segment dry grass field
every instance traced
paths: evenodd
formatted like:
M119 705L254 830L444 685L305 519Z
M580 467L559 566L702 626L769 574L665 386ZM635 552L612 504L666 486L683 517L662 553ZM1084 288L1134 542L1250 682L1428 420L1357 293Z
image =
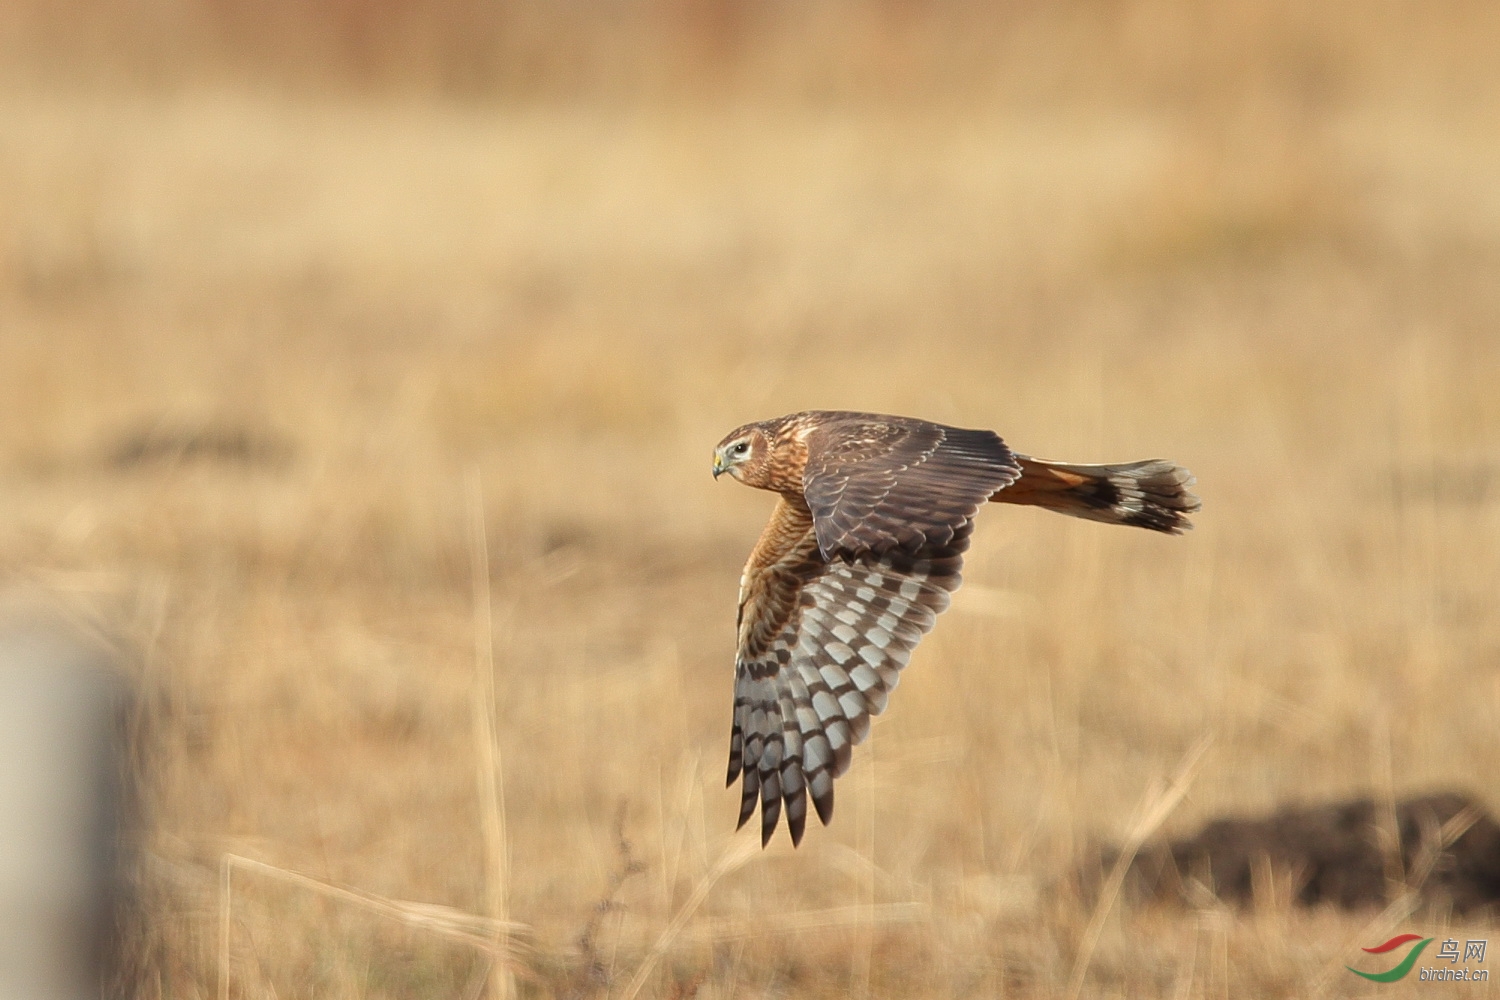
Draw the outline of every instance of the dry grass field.
M1009 12L829 4L748 18L713 2L469 24L435 0L393 29L356 5L268 5L160 3L14 6L0 29L0 561L6 581L116 641L140 675L144 845L133 869L146 919L132 938L124 985L139 997L1178 997L1489 995L1490 985L1370 984L1342 968L1391 933L1491 937L1442 913L1298 911L1274 872L1251 908L1094 905L1069 878L1097 844L1124 840L1193 750L1209 741L1162 833L1295 801L1452 788L1495 799L1500 740L1500 69L1488 5L1111 3ZM1177 539L1007 507L983 512L961 589L841 783L834 824L760 852L724 786L737 577L772 499L709 475L711 445L737 423L805 407L871 408L996 429L1023 452L1083 462L1171 456L1199 475L1197 530ZM499 915L511 978L485 973Z

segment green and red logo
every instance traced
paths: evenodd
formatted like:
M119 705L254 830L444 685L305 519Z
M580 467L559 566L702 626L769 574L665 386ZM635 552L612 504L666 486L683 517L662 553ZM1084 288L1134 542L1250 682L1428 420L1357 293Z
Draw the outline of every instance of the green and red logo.
M1352 973L1375 982L1388 983L1398 981L1409 974L1423 951L1431 942L1433 938L1422 938L1414 932L1398 935L1379 945L1361 950L1371 954L1386 954L1410 942L1417 942L1396 966L1387 971L1378 973L1365 972L1346 966Z

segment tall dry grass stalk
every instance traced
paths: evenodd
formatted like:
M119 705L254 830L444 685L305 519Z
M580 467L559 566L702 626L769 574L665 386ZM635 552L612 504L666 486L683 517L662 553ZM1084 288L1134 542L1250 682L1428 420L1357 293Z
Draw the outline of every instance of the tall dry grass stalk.
M475 680L472 701L477 784L485 849L484 883L486 911L496 925L495 953L502 956L508 952L507 928L509 924L508 898L510 878L509 846L506 829L503 765L495 729L496 701L494 650L495 637L482 477L478 469L472 470L467 482L471 568L473 583ZM514 979L509 967L499 962L490 972L487 994L494 1000L507 1000L514 995Z
M1161 826L1186 796L1202 765L1204 756L1213 743L1213 735L1203 737L1189 749L1165 787L1149 788L1140 802L1119 853L1101 888L1091 916L1083 931L1069 978L1066 995L1071 1000L1080 996L1104 924L1116 902L1129 869L1141 847L1160 830Z
M651 976L660 960L673 945L686 926L706 900L714 887L723 877L736 870L760 852L758 833L751 829L742 832L725 844L714 864L703 877L699 879L692 892L654 942L621 994L621 1000L635 1000Z

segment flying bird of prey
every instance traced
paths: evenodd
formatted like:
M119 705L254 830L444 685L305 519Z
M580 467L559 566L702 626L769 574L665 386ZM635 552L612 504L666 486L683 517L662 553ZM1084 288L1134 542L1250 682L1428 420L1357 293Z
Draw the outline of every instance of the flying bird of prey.
M713 472L781 496L743 571L740 588L734 710L727 784L743 778L740 826L761 806L763 844L770 841L784 805L793 845L803 837L808 796L825 826L832 817L834 779L848 770L853 746L863 741L914 649L960 584L961 565L978 508L987 501L1032 505L1087 519L1177 534L1190 527L1187 516L1200 508L1188 471L1167 460L1151 460L1111 465L1076 465L1040 460L1015 453L992 431L962 429L905 417L838 411L807 411L742 426L726 436L715 448Z

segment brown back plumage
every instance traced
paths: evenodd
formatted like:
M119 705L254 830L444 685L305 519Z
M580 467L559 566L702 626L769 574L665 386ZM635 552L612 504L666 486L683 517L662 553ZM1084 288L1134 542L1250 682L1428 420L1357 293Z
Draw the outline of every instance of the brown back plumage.
M924 546L946 544L991 495L1012 483L1021 473L1016 459L1001 439L991 431L961 429L907 418L845 413L817 413L806 437L807 459L803 475L803 494L813 515L819 545L825 557L851 558L863 552L882 553L896 546L913 553Z

